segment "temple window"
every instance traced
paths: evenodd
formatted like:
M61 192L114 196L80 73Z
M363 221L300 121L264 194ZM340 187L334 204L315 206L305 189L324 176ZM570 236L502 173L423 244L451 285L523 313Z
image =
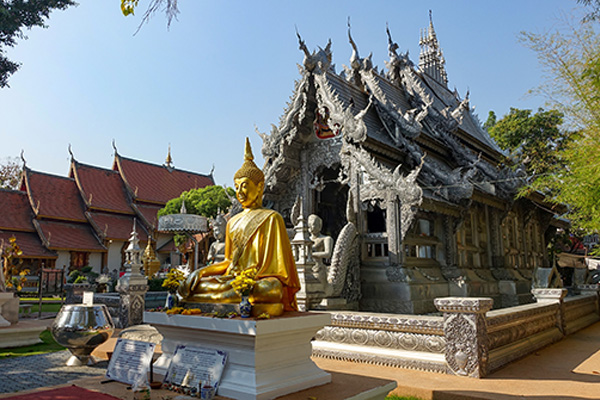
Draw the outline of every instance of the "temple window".
M532 220L527 224L526 231L526 245L527 267L532 269L543 266L544 251L543 246L543 239L538 221Z
M521 253L521 245L517 218L515 212L510 212L504 219L502 223L502 229L505 263L506 267L511 268L517 268L522 265L520 261Z
M475 268L480 267L485 250L481 248L480 240L482 239L482 229L484 228L481 223L478 211L476 208L465 216L463 223L456 233L456 237L458 253L458 265L462 267Z
M409 230L406 235L403 242L404 246L404 252L407 264L414 263L422 264L426 260L435 261L437 257L437 249L440 244L439 240L435 234L435 220L430 215L425 214L418 216L413 225Z
M364 245L363 250L366 259L386 259L389 255L389 250L386 225L386 211L375 205L369 205L366 215L366 220L367 230L363 241Z

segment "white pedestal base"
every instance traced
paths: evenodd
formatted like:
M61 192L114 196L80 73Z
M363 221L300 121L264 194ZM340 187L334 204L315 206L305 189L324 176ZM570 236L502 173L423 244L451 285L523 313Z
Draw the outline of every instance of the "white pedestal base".
M12 348L36 344L42 342L39 337L42 332L46 329L46 325L36 325L20 322L22 323L15 324L11 326L0 329L0 348Z
M319 329L330 323L330 315L325 313L286 313L283 317L263 320L223 319L197 316L172 315L156 312L144 312L144 322L153 325L163 336L162 348L163 354L154 364L154 374L165 375L177 343L221 350L229 354L219 389L217 394L239 400L267 400L331 382L331 375L317 367L310 358L312 351L311 340Z

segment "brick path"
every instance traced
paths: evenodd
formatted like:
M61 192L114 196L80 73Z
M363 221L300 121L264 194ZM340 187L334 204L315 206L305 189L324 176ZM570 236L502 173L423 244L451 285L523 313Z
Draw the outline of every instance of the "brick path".
M108 361L102 361L93 366L69 367L65 365L70 356L70 352L67 350L57 352L38 355L1 359L0 362L0 393L9 393L41 387L63 384L75 379L83 378L101 375L105 375Z

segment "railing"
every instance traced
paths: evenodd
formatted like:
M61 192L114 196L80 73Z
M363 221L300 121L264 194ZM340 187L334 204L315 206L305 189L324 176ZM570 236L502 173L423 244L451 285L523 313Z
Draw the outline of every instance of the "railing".
M376 260L387 259L389 254L388 243L388 239L386 233L377 233L375 234L367 234L363 235L362 239L363 247L363 253L366 260Z
M445 373L444 351L446 343L443 334L443 317L382 314L373 314L358 312L333 312L331 324L318 332L313 343L313 355L321 357L351 361L371 363L375 364Z
M600 319L598 311L598 303L596 295L590 294L581 294L583 295L566 298L564 302L564 312L565 318L564 322L565 328L565 334L568 335L574 332L592 324Z
M513 361L557 341L574 332L600 320L599 285L588 285L584 294L565 299L566 289L536 289L532 291L537 303L490 311L494 301L490 298L468 298L452 297L435 299L435 306L443 313L443 317L387 314L372 314L360 312L333 312L331 324L318 332L313 344L313 355L323 357L453 374L479 378Z

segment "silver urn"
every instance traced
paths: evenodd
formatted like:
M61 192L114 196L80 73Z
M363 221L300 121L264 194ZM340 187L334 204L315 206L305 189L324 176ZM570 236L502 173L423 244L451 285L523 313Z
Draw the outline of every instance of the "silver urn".
M92 364L96 361L90 355L96 347L108 340L111 336L114 330L114 324L106 306L102 304L90 305L75 304L71 305L64 305L59 312L54 321L51 328L51 332L57 343L69 349L72 355L67 362L67 366L75 366L87 364Z

